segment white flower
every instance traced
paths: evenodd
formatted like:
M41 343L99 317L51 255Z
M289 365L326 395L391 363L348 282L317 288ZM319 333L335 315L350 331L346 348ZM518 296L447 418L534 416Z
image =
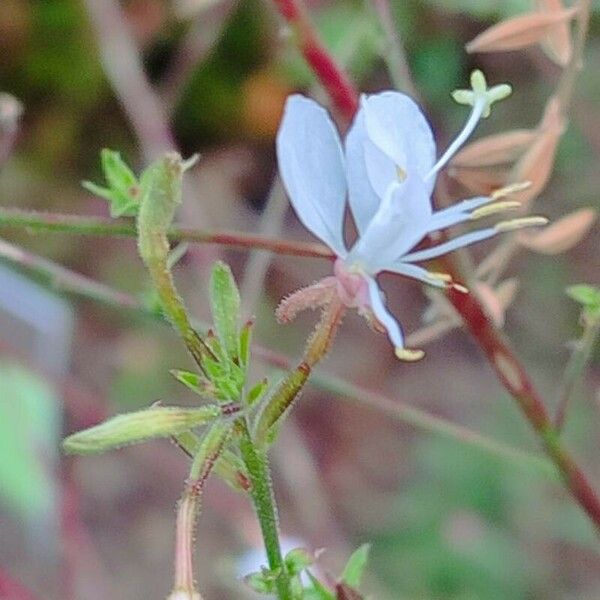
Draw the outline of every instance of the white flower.
M409 360L421 358L423 351L405 349L400 325L386 308L383 295L375 279L383 271L398 273L438 287L456 286L448 276L430 272L414 263L431 259L513 228L541 224L547 221L539 217L517 219L474 231L422 250L410 251L422 240L431 233L514 206L519 203L498 200L512 190L501 190L488 197L475 197L439 211L432 210L431 197L437 173L465 141L481 117L487 115L491 103L499 98L498 87L489 89L475 76L476 85L468 98L459 97L473 107L465 128L436 164L436 148L430 126L415 102L403 93L389 91L362 97L359 110L342 146L337 130L325 110L311 99L298 95L289 96L277 140L277 153L282 179L296 213L303 224L334 251L338 258L335 265L335 277L320 281L321 289L330 289L335 282L337 294L345 304L373 314L385 328L399 358ZM353 245L347 246L342 232L347 199L359 234Z

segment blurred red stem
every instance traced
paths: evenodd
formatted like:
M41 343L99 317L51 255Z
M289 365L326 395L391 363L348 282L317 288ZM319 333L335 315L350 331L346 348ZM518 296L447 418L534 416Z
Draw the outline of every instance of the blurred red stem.
M10 574L0 567L0 598L8 600L36 600L34 595L18 581L12 578Z
M294 31L299 49L305 59L327 92L336 108L344 119L350 121L358 108L358 93L350 79L321 41L300 0L273 0L282 16Z

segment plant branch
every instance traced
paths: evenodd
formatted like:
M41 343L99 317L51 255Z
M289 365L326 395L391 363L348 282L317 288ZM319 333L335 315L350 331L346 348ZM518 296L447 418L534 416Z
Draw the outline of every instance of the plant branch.
M321 41L311 21L301 0L273 0L280 13L292 29L295 36L295 40L300 51L331 99L335 107L346 120L350 121L358 107L358 93L350 79Z
M410 70L399 33L396 27L394 15L389 0L370 0L370 3L379 20L382 29L385 35L386 42L383 47L382 57L388 68L389 75L394 86L399 90L404 91L409 94L414 98L418 98L419 94L412 80Z
M382 395L349 383L334 375L320 372L314 375L312 382L315 387L323 390L341 394L354 402L385 412L394 418L424 431L435 434L441 434L462 444L466 444L502 458L521 457L517 464L534 463L542 465L547 473L549 464L532 455L486 437L465 427L458 425L397 400ZM123 309L134 310L156 321L164 323L164 317L132 295L114 290L109 287L63 267L55 263L0 240L0 258L33 271L57 290L93 300L103 304ZM294 363L286 356L261 346L253 345L253 354L265 362L283 370L289 370ZM208 325L195 320L192 326L201 331L207 331Z
M555 426L558 432L562 432L566 419L567 409L574 392L576 385L584 371L586 366L590 360L595 343L600 333L600 319L596 318L590 322L584 321L584 330L581 339L577 341L566 367L560 388L559 395L559 399L555 416L554 421Z
M104 284L68 269L50 260L46 259L0 239L0 259L4 259L12 263L23 267L41 277L48 283L50 287L60 291L70 293L105 304L122 308L138 310L150 310L144 308L138 299L133 296L123 292L117 291Z
M567 488L592 520L596 527L600 532L600 500L588 479L561 443L558 432L551 421L541 397L537 391L520 361L508 344L503 335L489 320L482 306L473 294L465 294L452 289L448 293L449 298L463 319L467 327L486 355L499 380L516 401L532 427L539 437L546 452L559 470Z
M10 208L0 208L0 228L23 228L32 233L44 232L94 236L137 237L137 231L133 221L117 221L107 218L89 217L32 211ZM175 242L185 241L189 242L230 246L240 248L266 250L284 255L324 258L333 258L333 253L321 243L298 242L238 232L202 230L174 226L167 229L168 241Z
M571 59L564 69L558 84L556 95L558 98L563 111L565 113L571 101L575 85L577 78L583 67L583 60L588 33L591 9L591 0L578 0L577 23L577 29Z
M240 438L239 442L240 452L246 466L252 486L250 492L261 529L269 567L274 574L279 600L292 600L290 585L290 578L283 560L279 539L278 517L271 480L266 449L259 448L254 444L245 417L236 420L235 427Z
M151 161L164 152L175 148L175 144L164 108L145 74L139 51L128 27L125 17L117 0L84 0L96 35L100 55L105 72L130 122L143 150L146 160Z

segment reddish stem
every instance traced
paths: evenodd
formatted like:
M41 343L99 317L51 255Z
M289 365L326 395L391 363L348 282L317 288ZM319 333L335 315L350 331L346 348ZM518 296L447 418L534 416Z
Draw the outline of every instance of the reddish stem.
M273 0L282 16L293 29L297 37L297 44L303 56L327 92L333 103L344 119L350 121L358 108L358 93L350 79L322 43L300 0Z
M518 358L508 344L502 333L491 323L474 294L466 294L450 288L448 295L450 300L463 319L467 327L486 355L493 369L504 386L517 402L531 425L540 438L548 455L558 468L568 489L600 530L600 500L584 474L561 444L557 431L549 417L543 401Z

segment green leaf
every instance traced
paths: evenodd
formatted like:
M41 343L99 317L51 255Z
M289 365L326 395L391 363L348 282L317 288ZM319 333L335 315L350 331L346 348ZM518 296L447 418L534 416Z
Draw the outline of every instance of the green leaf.
M244 582L256 592L262 594L272 594L276 592L276 576L273 572L266 569L264 569L260 572L254 572L244 577Z
M265 392L268 386L268 379L264 377L264 379L255 384L249 391L247 395L247 402L248 406L251 406L261 399Z
M0 363L0 457L0 503L5 509L3 520L7 517L6 509L12 511L23 522L32 527L39 527L41 520L46 519L56 510L57 489L52 473L57 463L55 450L60 433L60 400L51 387L38 375L19 366L8 363Z
M594 310L600 310L600 289L590 285L584 284L579 284L568 287L566 290L567 295L580 304L585 307Z
M238 358L238 327L240 307L240 301L239 292L229 266L219 261L214 266L211 274L210 289L210 295L211 309L218 336L228 355L232 358Z
M367 562L371 546L370 544L363 544L351 555L342 573L341 580L343 582L354 588L358 588Z
M121 158L118 152L104 148L101 153L101 161L103 173L109 187L103 187L88 181L82 182L82 186L92 193L108 201L111 216L115 217L126 216L133 216L137 214L141 197L141 186L132 170Z
M251 488L250 478L246 467L240 457L235 454L230 450L224 450L214 468L216 474L220 477L234 490L240 492L248 492Z
M168 437L207 423L213 420L221 415L221 408L217 406L207 406L198 408L190 409L176 407L156 407L116 416L98 425L76 433L66 438L63 442L63 448L67 454L92 454L99 453L126 445L145 441L150 439Z
M198 449L193 459L190 471L190 479L205 479L207 474L211 471L213 467L222 453L232 433L232 426L231 422L223 421L216 421L207 431L201 441Z
M306 589L304 596L305 600L335 600L334 594L330 591L308 570L306 572L309 578L311 586Z
M296 548L288 552L284 559L288 573L292 576L298 575L314 562L314 557L306 550L302 548Z
M98 185L90 181L85 180L81 182L82 187L93 194L106 200L112 203L115 201L115 195L111 189Z
M192 391L197 394L204 397L209 396L213 396L215 393L215 387L201 375L187 370L174 369L169 372L175 379L187 387Z
M248 368L250 357L250 349L252 333L252 329L254 324L252 320L248 320L242 328L239 338L239 353L240 363L244 368Z
M137 178L133 172L121 157L119 152L104 148L101 152L101 161L103 172L108 183L112 189L121 189L123 190L138 184Z

